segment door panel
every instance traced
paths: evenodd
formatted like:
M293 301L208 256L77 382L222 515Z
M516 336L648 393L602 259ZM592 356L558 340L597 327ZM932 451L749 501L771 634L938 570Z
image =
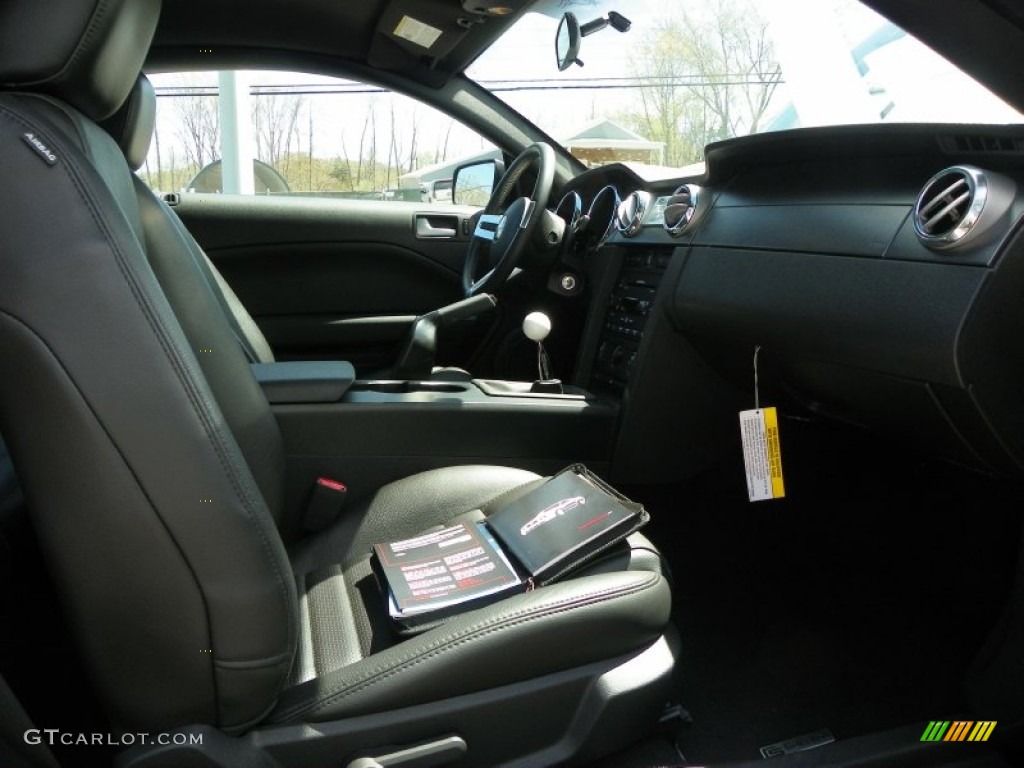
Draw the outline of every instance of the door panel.
M462 298L460 277L474 208L385 201L184 194L175 209L212 259L266 335L278 358L323 358L351 360L363 375L391 364L414 316ZM445 340L441 362L458 365L460 352L471 345L474 328L473 323Z

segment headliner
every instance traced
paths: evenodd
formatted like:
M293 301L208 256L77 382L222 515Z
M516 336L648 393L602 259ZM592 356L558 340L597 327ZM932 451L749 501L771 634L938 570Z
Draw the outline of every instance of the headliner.
M150 59L159 69L175 63L197 65L205 55L214 61L226 55L248 57L257 64L261 54L274 56L303 55L324 56L349 63L400 74L425 84L440 85L452 75L461 72L530 6L530 0L500 0L501 5L514 9L510 15L494 17L466 11L461 0L346 0L250 0L242 5L238 0L165 0ZM428 50L392 34L403 16L410 16L441 31L440 37ZM464 0L469 8L478 5L477 0Z

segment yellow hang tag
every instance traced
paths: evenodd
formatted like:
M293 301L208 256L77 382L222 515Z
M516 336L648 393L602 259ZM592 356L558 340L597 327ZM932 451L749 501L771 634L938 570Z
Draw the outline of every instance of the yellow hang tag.
M777 412L775 406L744 411L739 413L749 500L752 502L782 498L785 496L782 467Z

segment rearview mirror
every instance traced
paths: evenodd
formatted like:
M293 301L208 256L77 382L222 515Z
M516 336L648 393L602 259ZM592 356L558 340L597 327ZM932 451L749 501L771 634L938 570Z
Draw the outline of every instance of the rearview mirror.
M457 204L484 207L489 200L500 175L497 160L488 160L459 166L455 169L453 178L452 195L453 202Z
M610 11L606 15L581 25L575 15L569 11L564 14L558 27L556 35L556 58L559 71L564 71L574 64L583 66L583 62L578 59L582 39L604 29L609 26L621 33L629 32L631 25L630 20L615 11Z
M556 36L556 58L559 71L564 71L578 61L581 37L580 25L574 14L567 11L563 16L558 28Z

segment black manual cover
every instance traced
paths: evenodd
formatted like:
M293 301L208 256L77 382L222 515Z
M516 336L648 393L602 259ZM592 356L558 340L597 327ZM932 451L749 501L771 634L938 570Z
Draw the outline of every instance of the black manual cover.
M623 497L582 466L574 465L564 470L542 485L504 506L489 516L486 522L500 541L522 566L542 585L573 569L638 529L648 521L649 516L642 506Z

